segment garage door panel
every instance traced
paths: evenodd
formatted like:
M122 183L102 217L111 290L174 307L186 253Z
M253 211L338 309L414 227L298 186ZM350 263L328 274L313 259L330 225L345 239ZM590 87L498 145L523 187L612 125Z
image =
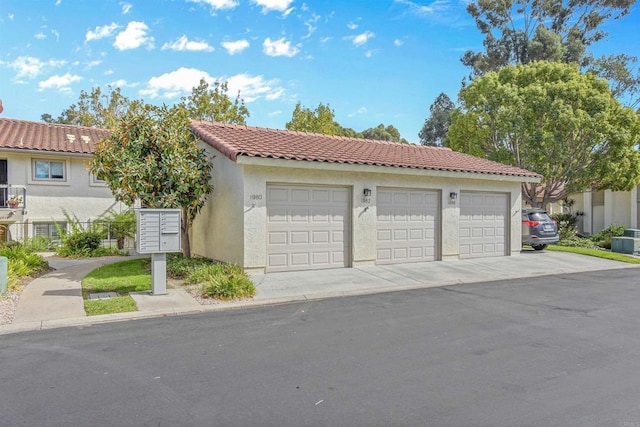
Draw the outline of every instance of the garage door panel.
M459 235L460 247L459 252L461 258L472 258L492 256L502 256L506 255L507 226L508 222L507 211L508 194L500 193L468 193L462 192L460 200L460 224Z
M350 192L347 188L304 186L285 186L269 185L267 191L268 196L267 205L267 271L283 271L343 267L348 265L348 247L349 241L346 237L349 232L349 209Z
M436 235L437 219L439 215L439 193L435 191L421 190L387 189L377 189L377 264L386 264L408 262L433 261L436 256Z

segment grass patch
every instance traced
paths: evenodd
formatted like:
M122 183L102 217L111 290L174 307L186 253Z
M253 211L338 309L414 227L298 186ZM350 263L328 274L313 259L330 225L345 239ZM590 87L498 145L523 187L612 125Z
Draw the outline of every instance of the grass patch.
M628 255L602 250L580 247L573 247L565 246L551 245L546 248L552 251L566 252L596 257L611 260L633 264L640 264L640 258L635 258Z
M152 281L148 266L151 261L147 258L139 258L102 266L94 270L85 277L82 282L82 287L85 294L89 293L104 292L115 292L119 294L125 294L132 292L151 290Z
M86 313L90 316L106 314L130 312L137 311L137 307L132 297L127 295L103 300L86 300L84 305Z
M127 293L151 290L151 275L148 267L150 262L148 258L138 258L102 266L89 273L82 281L83 297L91 293L108 292L116 292L120 297L101 300L84 300L84 308L88 316L137 311L137 307L132 297Z

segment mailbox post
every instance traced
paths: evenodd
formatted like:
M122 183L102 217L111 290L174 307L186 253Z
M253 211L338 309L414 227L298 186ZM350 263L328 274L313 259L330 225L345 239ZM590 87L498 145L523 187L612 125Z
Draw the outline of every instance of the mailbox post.
M151 254L152 290L152 295L161 295L166 294L166 253L181 251L181 209L148 209L145 208L137 210L137 252L141 254Z

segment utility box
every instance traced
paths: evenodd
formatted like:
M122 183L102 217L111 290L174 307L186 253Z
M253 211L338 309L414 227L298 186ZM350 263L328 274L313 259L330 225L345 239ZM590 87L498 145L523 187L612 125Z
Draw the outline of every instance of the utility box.
M624 238L625 237L640 238L640 229L625 229L623 233Z
M141 254L164 253L177 252L181 252L181 209L138 209L137 234L137 252Z
M640 251L640 238L628 237L625 236L621 237L613 237L612 240L611 251L613 252L627 254L638 254Z
M139 254L151 254L152 290L151 295L163 295L167 294L166 287L166 253L181 251L181 209L137 209L137 222L136 249Z

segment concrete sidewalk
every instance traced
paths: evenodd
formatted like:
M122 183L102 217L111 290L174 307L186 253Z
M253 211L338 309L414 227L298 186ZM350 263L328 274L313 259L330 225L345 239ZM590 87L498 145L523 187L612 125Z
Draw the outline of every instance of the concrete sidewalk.
M258 292L252 300L202 305L183 289L167 289L167 295L152 295L148 292L131 293L138 307L138 312L93 316L85 316L80 280L98 266L133 258L129 257L107 257L96 260L51 260L50 265L57 270L32 281L24 290L19 301L12 324L0 325L0 334L72 326L78 326L132 319L169 316L216 310L274 304L353 295L359 295L440 286L568 273L625 268L639 268L635 265L585 256L558 252L537 252L524 250L518 256L505 257L351 268L251 275Z

